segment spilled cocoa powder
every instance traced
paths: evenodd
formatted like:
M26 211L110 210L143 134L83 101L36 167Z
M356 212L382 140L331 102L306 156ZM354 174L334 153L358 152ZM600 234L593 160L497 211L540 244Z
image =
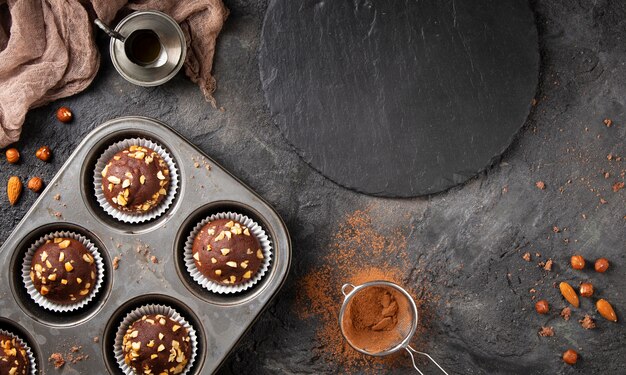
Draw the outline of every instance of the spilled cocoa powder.
M338 319L343 299L341 292L341 286L346 283L359 285L369 281L382 280L396 283L408 291L415 301L419 316L419 321L411 345L418 350L426 351L428 328L434 313L431 309L440 297L431 294L428 285L422 281L416 285L421 270L416 265L419 254L410 254L407 250L407 235L412 229L407 226L390 228L373 221L370 215L371 207L348 215L337 225L330 244L330 251L320 259L323 264L303 276L298 282L298 290L295 308L298 318L316 321L314 354L330 364L332 368L341 373L368 373L373 374L394 368L408 369L411 365L408 356L401 351L388 356L378 357L362 354L352 348L342 335Z
M402 342L408 335L411 328L413 316L409 302L405 295L387 286L372 286L358 291L348 302L343 315L342 326L346 339L355 347L370 353L375 354L392 349Z

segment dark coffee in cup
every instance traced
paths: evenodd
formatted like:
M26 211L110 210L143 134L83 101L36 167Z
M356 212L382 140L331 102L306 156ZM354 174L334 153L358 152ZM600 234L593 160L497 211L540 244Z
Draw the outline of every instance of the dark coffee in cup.
M154 31L147 29L141 29L133 32L127 37L124 43L125 52L129 59L134 63L141 66L145 66L154 63L160 56L162 50L162 46L158 36Z

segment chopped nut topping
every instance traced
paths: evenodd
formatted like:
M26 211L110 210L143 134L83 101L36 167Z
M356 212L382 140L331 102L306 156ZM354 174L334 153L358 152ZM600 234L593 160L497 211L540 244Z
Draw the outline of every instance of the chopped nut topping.
M226 262L226 266L227 264L228 266L233 268L237 268L237 263L233 261L228 261L230 262Z
M246 268L248 267L249 260L245 260L247 261L244 261L240 263L240 267L245 269Z
M131 332L129 336L132 338L136 338L138 336L139 332L136 330L135 330Z
M145 345L150 348L154 347L155 343L154 344L154 340L151 340Z
M162 344L160 344L157 349L158 352L160 352L164 350L165 350L165 346Z
M259 259L264 259L264 256L261 250L262 249L258 249L256 253L256 257Z
M247 249L246 252L247 255L249 255L253 254L253 251L251 249Z
M41 255L39 256L41 256L41 260L42 262L46 261L46 260L48 257L48 253L45 251L43 251Z
M82 283L82 279L80 278L76 278L77 283L80 284Z
M89 293L89 289L83 289L85 290L81 290L79 293L81 296L86 295Z
M41 295L45 295L48 294L49 290L47 286L42 286L40 290Z
M158 333L160 334L158 335L160 340L162 340L164 336L162 333Z
M236 276L232 275L230 277L230 283L234 283L236 280Z
M197 261L199 261L199 253L195 252L197 253L194 253L193 258Z
M139 179L140 183L141 184L143 185L145 183L146 179L147 178L143 175L141 175Z
M49 260L46 260L45 262L47 267L50 269L52 268L52 265Z
M61 282L61 284L65 285L69 282L65 279L62 279Z
M216 269L215 272L215 274L219 276L220 274L221 276L222 272L220 269Z
M165 180L165 176L164 176L162 171L159 171L157 174L157 178L160 180Z
M250 236L250 233L248 228L246 228L243 230L243 234L247 236Z
M248 279L250 279L252 274L252 271L250 270L246 272L245 272L243 276L243 278Z
M129 179L125 179L122 184L122 188L126 188L130 186L131 185L131 181Z
M48 278L51 281L55 281L57 277L56 273L53 273L49 275Z
M70 244L70 240L66 240L68 239L64 240L58 244L59 248L63 249L67 248Z
M106 179L111 183L112 183L116 185L120 183L121 182L120 178L114 176L110 176Z
M59 262L63 262L65 257L64 252L60 252L59 255Z
M175 325L172 327L172 331L175 332L181 328L181 326L179 325Z
M160 318L159 321L159 322L161 325L165 325L166 324L166 320L164 318Z
M223 255L225 256L230 253L230 249L226 248L222 248L220 251L222 254Z
M158 354L152 354L151 357L151 359L154 359L158 357Z
M70 262L65 262L64 265L65 270L68 272L70 272L74 269Z

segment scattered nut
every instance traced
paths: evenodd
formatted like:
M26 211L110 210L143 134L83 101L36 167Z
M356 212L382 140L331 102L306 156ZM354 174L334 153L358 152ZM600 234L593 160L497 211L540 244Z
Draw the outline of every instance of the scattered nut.
M571 310L569 307L564 307L560 313L560 315L564 320L568 321L570 319L571 315Z
M59 121L64 123L68 123L72 121L73 117L71 110L67 107L64 107L64 106L59 108L56 112L56 116Z
M8 181L7 186L7 194L10 205L14 205L19 200L22 190L22 183L19 178L20 177L15 176L11 176Z
M530 262L532 260L530 252L525 252L527 253L524 253L522 257L525 261Z
M41 146L36 152L36 157L41 160L45 162L46 162L50 159L51 155L51 151L49 147L47 146Z
M611 127L612 125L612 120L608 118L605 118L603 121L603 123L606 125L604 126Z
M609 302L604 299L599 299L596 303L596 307L601 316L608 320L615 322L617 322L617 317L615 312L613 308Z
M609 261L605 258L600 258L598 259L597 259L594 265L595 271L600 273L604 273L609 267Z
M544 337L550 337L554 336L554 332L553 327L541 327L540 331L538 333L539 336Z
M42 190L43 186L43 182L41 178L37 177L33 177L28 181L27 185L28 189L36 193L38 193Z
M564 352L562 357L564 362L570 365L575 365L578 359L578 353L572 349L568 349L568 350Z
M546 186L544 182L542 181L537 181L536 184L535 184L538 189L543 190L544 190Z
M583 297L590 297L592 296L594 292L594 288L592 284L590 283L581 283L579 289L579 294Z
M579 300L574 289L573 289L571 285L566 282L560 282L559 287L560 291L564 298L572 305L577 308L579 307Z
M18 150L14 148L8 148L5 153L8 163L13 164L17 163L18 162L20 158L20 154Z
M536 305L535 303L535 308L538 314L547 314L549 311L549 306L548 302L544 299L537 301Z
M580 255L573 255L570 260L572 268L575 269L579 270L583 269L585 265L585 261L583 257Z
M596 325L593 319L587 314L586 314L583 319L579 320L579 322L584 329L588 329L587 330L596 328Z

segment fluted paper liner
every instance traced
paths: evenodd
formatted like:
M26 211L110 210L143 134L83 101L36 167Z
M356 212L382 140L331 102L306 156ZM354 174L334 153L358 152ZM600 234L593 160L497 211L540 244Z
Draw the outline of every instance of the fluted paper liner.
M140 223L154 219L165 213L172 203L176 195L179 182L178 177L178 170L175 162L171 155L160 145L150 140L143 138L130 138L115 143L108 147L97 160L94 171L94 187L96 199L102 208L111 216L120 221L128 223ZM142 146L154 150L165 161L168 166L170 179L167 196L155 207L144 213L134 213L121 211L111 205L106 199L102 190L102 172L108 162L114 155L131 146Z
M262 227L248 217L239 213L228 212L214 214L204 219L195 226L188 237L184 249L184 259L187 270L193 279L203 287L212 292L223 294L237 293L248 289L255 285L266 273L270 266L272 255L272 247L271 242ZM237 221L246 226L259 242L264 256L264 259L254 277L244 283L233 285L223 285L212 280L203 275L198 269L193 258L193 243L196 236L205 224L218 219L227 219Z
M104 278L105 269L102 257L94 244L87 238L74 232L68 231L58 231L43 236L29 247L24 258L22 266L22 277L25 288L35 303L48 310L59 312L75 311L87 305L96 295L100 289ZM55 238L70 238L81 242L92 255L95 261L97 275L95 283L89 295L81 301L71 304L58 304L48 299L39 292L35 287L30 277L30 269L33 256L36 250L48 240L52 240Z
M0 329L0 334L6 335L10 337L15 338L18 344L22 346L26 351L29 360L30 370L30 375L37 375L37 371L35 358L33 353L31 349L24 340L22 340L19 336L12 333L8 331Z
M125 363L123 349L123 338L130 326L137 320L141 319L144 315L159 314L169 317L187 329L188 334L190 338L191 348L191 356L181 375L187 374L192 367L196 357L198 345L196 330L173 308L165 305L155 304L149 304L136 308L127 314L119 326L115 337L113 351L114 349L115 358L120 368L125 375L136 375L131 367Z

